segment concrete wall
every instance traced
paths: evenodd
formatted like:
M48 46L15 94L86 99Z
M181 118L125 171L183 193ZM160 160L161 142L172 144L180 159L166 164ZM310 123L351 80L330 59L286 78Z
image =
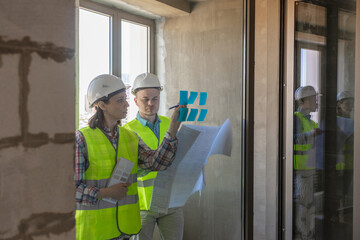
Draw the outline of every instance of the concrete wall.
M279 90L279 40L280 18L280 0L257 0L255 6L255 84L254 135L254 239L261 240L268 240L277 239L277 179L279 175L278 170L278 152Z
M179 90L204 91L208 92L207 106L208 112L205 122L194 124L202 125L217 126L222 124L229 117L233 128L233 149L231 157L219 156L212 156L206 166L206 187L201 196L197 193L191 197L184 208L185 224L184 239L232 239L237 240L241 238L241 134L242 104L242 48L243 0L215 0L195 4L189 16L166 19L165 22L158 22L158 31L157 46L159 51L156 70L165 86L165 92L166 106L161 110L179 102Z
M0 114L0 239L74 239L74 193L73 176L75 113L75 0L35 0L29 1L13 0L11 1L0 1Z

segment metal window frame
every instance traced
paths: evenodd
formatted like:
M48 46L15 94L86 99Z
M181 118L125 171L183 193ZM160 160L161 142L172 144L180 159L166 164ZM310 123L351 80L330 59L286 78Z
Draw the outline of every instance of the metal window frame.
M354 109L357 109L353 112L355 113L354 120L354 132L358 134L354 135L354 146L360 146L360 108L359 104L360 92L360 32L359 28L360 24L360 0L357 0L356 5L357 3L356 10L356 25L358 30L356 31L355 60L355 102ZM354 177L353 175L354 181L354 201L353 199L354 204L353 217L354 215L353 222L353 226L359 226L360 226L360 148L354 148ZM353 239L360 239L360 228L354 227L353 230Z
M255 52L255 1L245 0L243 2L243 63L242 92L242 147L241 165L242 173L242 177L241 192L243 193L241 206L242 234L241 236L243 240L253 240L254 224L254 144L254 70L255 64L254 60Z
M285 218L283 208L282 208L284 200L283 198L284 186L284 175L283 170L285 165L286 157L284 154L284 149L285 145L283 144L285 139L283 126L285 121L284 114L285 101L284 100L286 87L285 80L285 60L285 43L284 45L285 37L285 4L286 0L280 0L280 32L279 55L279 116L279 124L278 126L279 130L278 137L279 135L278 152L278 162L279 160L278 169L278 173L279 173L277 186L278 192L278 203L277 208L278 208L277 231L277 239L283 239L285 228Z
M292 239L292 214L293 204L292 200L293 190L292 186L293 172L293 161L291 161L293 157L293 117L294 107L293 103L294 95L293 97L294 81L294 65L295 61L294 56L295 29L294 25L295 21L295 0L286 0L283 4L285 5L284 18L284 60L283 64L284 68L284 77L283 102L283 122L282 129L283 127L282 144L283 149L282 160L283 164L282 173L283 177L282 188L282 209L284 209L282 212L282 239Z

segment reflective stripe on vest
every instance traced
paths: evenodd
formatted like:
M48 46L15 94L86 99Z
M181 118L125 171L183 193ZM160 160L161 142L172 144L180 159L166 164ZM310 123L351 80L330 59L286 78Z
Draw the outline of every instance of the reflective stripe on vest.
M170 123L170 118L158 115L161 121L160 124L160 129L159 140L149 127L145 127L136 119L135 119L126 124L124 127L137 133L147 145L150 148L154 150L158 148L162 141L169 127ZM153 187L157 173L156 171L147 171L145 175L137 178L138 184L138 190L140 205L140 210L148 210L150 209L152 193L153 191Z
M127 196L118 203L118 222L121 232L130 235L135 235L141 230L141 224L136 179L138 155L138 137L132 132L119 126L119 133L118 152L116 159L122 157L135 163L130 176L127 182L132 183L128 188ZM86 141L87 150L89 161L89 166L84 175L84 181L86 185L101 188L105 187L110 177L115 165L115 155L116 151L104 133L99 128L93 129L87 127L80 130ZM121 234L117 229L116 216L116 206L103 200L98 200L96 205L90 206L84 206L77 203L76 217L76 239L81 240L88 240L109 239L117 237Z
M149 179L144 181L138 182L138 188L142 187L143 188L151 186L153 186L155 181L155 178L151 179Z
M312 144L294 144L294 170L304 170L315 169L310 167L307 166L308 156L308 151L312 148ZM295 112L294 115L300 119L301 125L301 133L303 133L308 132L319 126L313 121L307 119L303 114L299 112Z

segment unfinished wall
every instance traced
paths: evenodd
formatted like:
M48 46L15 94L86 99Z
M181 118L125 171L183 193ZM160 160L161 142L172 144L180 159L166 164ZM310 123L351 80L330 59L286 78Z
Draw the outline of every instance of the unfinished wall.
M75 0L35 0L29 1L14 0L10 1L0 1L0 102L0 224L0 240L25 239L74 239L74 206L73 166L74 152L75 106Z
M195 4L189 16L166 19L164 23L158 21L158 34L163 35L163 41L157 39L157 46L159 50L156 69L161 81L165 84L164 98L166 103L166 108L178 102L179 98L179 90L202 91L208 92L207 104L208 112L205 122L194 124L202 125L217 126L222 124L229 117L233 128L233 149L231 157L221 156L212 156L206 166L206 187L201 196L197 193L191 197L184 208L185 222L184 239L218 239L237 240L241 238L241 158L240 154L241 146L241 136L242 84L242 47L243 1L239 0L224 1L220 0L214 0Z
M268 240L277 239L277 217L278 212L277 203L277 182L279 174L278 169L278 154L279 88L279 46L280 12L280 1L276 0L257 0L255 6L255 70L254 129L254 239L261 240Z

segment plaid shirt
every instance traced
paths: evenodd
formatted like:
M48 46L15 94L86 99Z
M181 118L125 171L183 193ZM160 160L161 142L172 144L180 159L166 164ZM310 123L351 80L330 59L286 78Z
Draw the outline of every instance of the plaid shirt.
M76 187L76 202L85 205L91 206L97 204L97 196L100 189L94 186L87 186L84 181L84 175L90 164L88 160L85 138L80 131L76 131L76 146L75 169L75 178L74 176ZM170 139L168 134L166 134L164 140L157 150L151 150L143 141L139 136L138 153L138 167L148 170L157 171L165 170L166 168L170 166L175 157L177 146L177 138ZM118 128L115 128L114 135L108 127L102 130L112 144L115 149L118 144Z

